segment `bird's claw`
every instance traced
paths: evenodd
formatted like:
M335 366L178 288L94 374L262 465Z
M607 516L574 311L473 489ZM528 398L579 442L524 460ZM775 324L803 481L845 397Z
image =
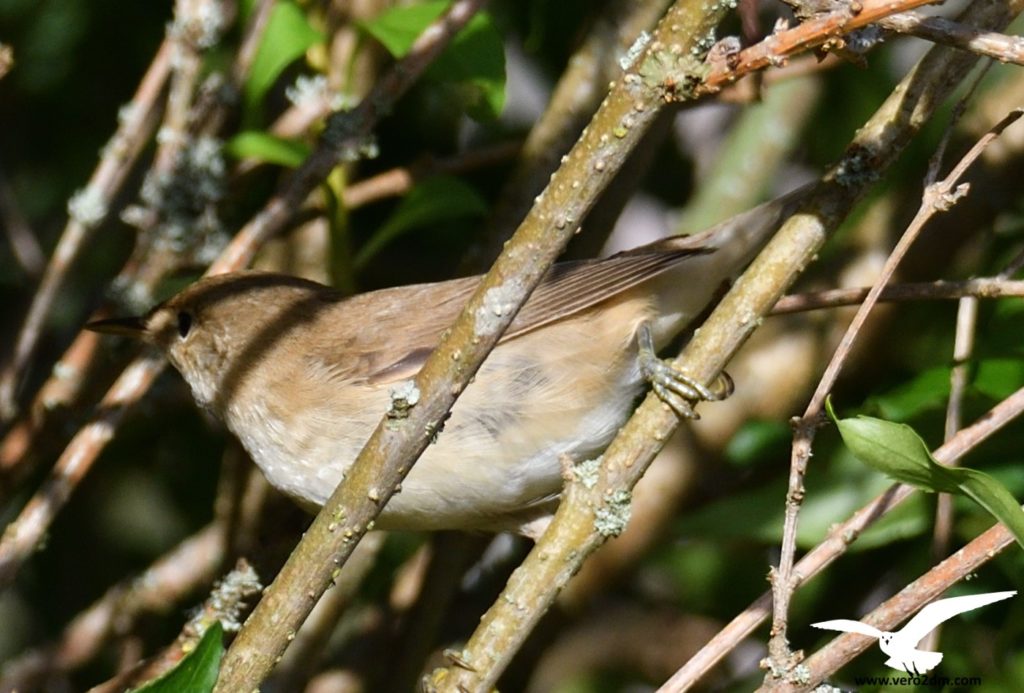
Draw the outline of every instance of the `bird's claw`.
M706 386L684 372L668 360L659 359L654 349L653 338L648 323L640 325L638 333L639 355L639 363L642 372L659 398L675 411L681 418L700 419L693 407L694 403L702 401L720 401L731 395L734 390L733 382L726 372L721 373L712 387Z

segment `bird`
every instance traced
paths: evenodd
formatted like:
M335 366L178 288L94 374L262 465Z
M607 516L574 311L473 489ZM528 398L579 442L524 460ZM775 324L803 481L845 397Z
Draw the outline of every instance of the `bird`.
M727 378L705 388L655 355L691 324L749 262L804 194L799 190L752 209L701 234L672 237L601 259L559 262L552 266L452 409L449 419L380 513L375 526L381 529L515 531L532 537L557 505L565 456L578 461L597 458L628 417L648 382L665 403L687 416L690 401L721 398L732 390ZM314 512L330 496L398 392L413 378L481 281L479 276L378 290L347 297L326 286L291 276L245 271L205 277L141 316L94 321L87 329L137 338L162 350L189 385L195 401L225 423L273 486Z
M915 615L901 630L894 632L883 631L862 622L845 619L830 620L811 624L815 628L860 634L879 639L879 649L889 656L885 664L892 668L916 675L925 673L935 668L943 659L943 653L917 649L918 643L942 623L962 613L1015 596L1017 591L1000 591L941 599L928 604Z

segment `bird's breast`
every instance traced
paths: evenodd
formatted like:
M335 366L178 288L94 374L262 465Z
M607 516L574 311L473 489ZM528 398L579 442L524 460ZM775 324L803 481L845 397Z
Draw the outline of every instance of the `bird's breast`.
M641 300L619 302L530 332L503 343L492 352L458 402L434 443L429 446L378 519L380 527L407 529L468 529L497 527L560 491L562 458L585 459L599 454L628 416L643 386L636 356L635 329L648 316L649 303ZM242 391L225 413L225 420L275 487L307 504L321 505L334 489L386 411L393 383L380 385L327 382L313 374L292 374L276 385ZM290 406L273 392L274 387L304 390L298 398L305 406Z

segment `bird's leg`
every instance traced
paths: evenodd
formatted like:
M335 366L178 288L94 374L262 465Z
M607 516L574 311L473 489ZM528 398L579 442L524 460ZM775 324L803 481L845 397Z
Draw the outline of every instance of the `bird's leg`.
M693 404L700 401L720 401L731 395L734 389L733 381L725 372L721 373L712 387L705 386L675 366L670 361L661 359L656 354L649 324L645 322L640 325L638 332L639 358L640 368L646 379L650 382L655 393L682 418L698 419L699 415L693 410Z

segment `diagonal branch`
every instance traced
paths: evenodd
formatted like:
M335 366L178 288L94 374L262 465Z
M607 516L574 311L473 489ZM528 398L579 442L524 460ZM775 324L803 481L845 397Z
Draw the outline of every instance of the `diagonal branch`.
M17 391L21 378L38 343L43 324L54 302L68 270L83 249L92 231L106 216L110 204L126 179L132 164L155 129L159 98L170 75L174 41L168 37L162 43L128 106L122 109L118 128L105 149L100 162L86 186L69 201L69 219L36 291L18 336L11 361L0 375L0 420L10 420L17 411Z
M250 260L258 247L283 226L319 181L317 175L326 176L335 164L358 149L357 142L363 142L378 120L415 80L480 6L483 0L459 0L436 22L425 30L405 59L396 64L355 111L350 114L336 114L334 134L325 136L307 164L300 169L282 194L276 197L235 238L210 269L210 273L238 269ZM57 514L115 432L125 414L147 391L166 364L164 358L146 354L129 364L102 399L98 409L67 446L40 489L29 501L16 519L8 525L0 542L0 590L10 584L22 564L38 545ZM355 134L350 137L337 137L340 122L346 124Z
M724 16L725 6L706 9L699 0L680 0L666 13L645 52L632 63L623 79L618 81L529 214L446 335L417 376L413 388L419 396L416 406L384 418L348 472L346 479L331 496L226 655L217 691L253 690L264 678L331 578L395 490L413 462L429 444L441 421L535 286L575 232L588 210L664 107L674 101L689 98L705 67L697 57L701 39Z
M934 4L936 0L867 0L863 2L852 2L835 11L823 14L807 20L792 28L775 32L757 44L714 64L705 82L704 91L715 92L745 75L770 66L783 66L791 56L826 44L830 41L896 13L903 12L925 5Z
M796 657L789 651L786 637L789 602L794 588L793 570L799 514L804 494L803 479L806 473L816 429L819 425L825 400L834 385L858 335L894 272L929 220L938 212L947 209L966 193L967 185L957 185L968 167L1004 129L1021 117L1024 111L1016 110L1004 118L976 143L942 182L927 184L920 209L889 256L875 284L859 308L836 349L802 417L795 422L789 485L786 500L783 538L778 569L772 573L774 602L771 640L769 646L770 657L774 660L769 677L776 676L777 671L790 668ZM937 157L932 168L937 170Z
M845 521L834 527L825 539L796 563L793 573L798 582L797 586L804 584L831 565L868 528L902 503L915 491L911 486L895 484L859 509ZM664 684L660 691L664 693L677 693L688 690L704 676L744 639L771 615L772 592L765 592L724 628ZM998 404L931 454L940 464L949 464L971 451L1024 412L1024 388Z
M1002 62L1012 62L1019 65L1024 65L1024 38L991 31L982 31L942 17L934 17L915 12L904 12L887 17L879 21L880 25L889 30L922 38L933 42L946 44L989 57Z

